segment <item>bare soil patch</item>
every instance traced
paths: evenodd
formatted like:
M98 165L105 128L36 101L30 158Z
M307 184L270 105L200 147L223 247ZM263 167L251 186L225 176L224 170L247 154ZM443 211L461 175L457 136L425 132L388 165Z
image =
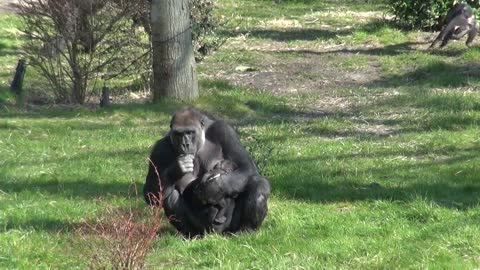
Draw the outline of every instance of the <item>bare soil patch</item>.
M285 48L285 46L279 46L275 49L275 44L268 44L268 49L256 47L250 49L257 51L265 52L259 60L254 65L256 71L244 72L235 71L235 66L240 63L229 63L217 66L213 74L209 72L201 75L208 77L227 80L237 85L280 94L307 92L324 92L333 89L366 85L373 81L378 81L380 78L379 65L374 55L362 54L364 63L357 66L342 65L342 63L348 62L359 55L358 48L349 48L345 46L330 46L311 48L304 47L296 48Z

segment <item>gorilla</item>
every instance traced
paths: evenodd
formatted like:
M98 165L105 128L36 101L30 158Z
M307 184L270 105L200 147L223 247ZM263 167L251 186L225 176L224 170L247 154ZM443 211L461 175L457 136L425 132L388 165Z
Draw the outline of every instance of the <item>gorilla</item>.
M433 48L441 41L442 41L440 46L441 48L448 44L449 40L454 39L459 40L468 33L466 44L470 48L474 39L478 35L479 27L472 8L468 4L462 3L458 3L454 0L451 8L448 12L445 18L444 22L445 26L444 27L436 38L432 43L429 48Z
M149 167L143 192L146 202L151 205L161 204L172 225L186 237L201 235L208 232L227 233L255 230L259 228L266 216L268 211L267 202L271 188L269 182L260 175L254 162L249 154L243 146L233 128L222 120L217 120L202 113L192 107L184 107L173 114L170 124L170 130L166 136L156 142L151 153Z
M220 198L217 200L212 200L209 198L214 198L219 188L213 188L207 189L211 185L216 185L216 182L211 182L220 176L231 172L235 169L235 165L231 161L227 160L222 160L214 166L214 168L203 176L202 179L194 190L195 195L204 205L208 205L210 206L206 209L210 222L214 222L219 225L223 223L227 220L228 216L226 210L230 207L234 205L234 201L227 202L227 198Z

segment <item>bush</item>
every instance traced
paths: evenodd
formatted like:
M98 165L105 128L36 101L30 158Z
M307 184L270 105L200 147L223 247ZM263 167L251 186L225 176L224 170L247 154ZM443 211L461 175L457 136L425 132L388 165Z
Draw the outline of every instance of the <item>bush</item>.
M443 18L446 14L451 6L452 0L388 0L390 11L394 14L396 22L403 28L412 29L425 29L430 30L439 28ZM470 0L466 2L475 8L479 6L479 0Z
M28 62L48 83L56 102L82 104L92 96L104 82L111 81L115 85L113 78L119 77L120 80L143 84L143 88L148 88L151 77L152 60L151 44L150 7L149 0L20 0L16 7L23 22L23 31L27 40L24 45L24 51ZM221 40L215 37L214 29L219 25L219 19L214 14L215 0L190 0L193 40L196 59L199 60L219 46Z
M192 32L193 44L195 52L195 59L198 61L202 60L205 55L207 55L218 48L221 44L224 41L216 35L216 30L220 27L221 23L219 17L215 15L215 0L189 0L190 8L190 17L192 25Z
M127 69L136 70L135 65L144 53L142 48L148 51L148 42L142 44L142 33L137 32L133 20L141 6L142 1L127 0L123 1L111 0L21 0L16 7L23 21L23 31L27 39L24 45L24 51L30 65L36 68L42 77L46 79L51 87L58 102L67 103L83 104L95 88L101 79L105 80L114 76L119 73L125 73Z

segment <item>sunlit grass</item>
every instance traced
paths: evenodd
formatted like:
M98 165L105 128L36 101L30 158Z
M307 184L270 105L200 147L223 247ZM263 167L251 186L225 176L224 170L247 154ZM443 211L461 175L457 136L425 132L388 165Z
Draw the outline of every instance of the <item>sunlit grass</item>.
M354 11L381 10L381 5L359 4L355 1L284 1L275 5L270 1L222 1L223 8L251 19L252 24L246 28L245 48L239 50L229 47L222 48L199 65L201 97L192 104L231 123L272 185L269 214L262 228L256 233L231 236L210 235L202 239L187 241L176 235L171 227L159 235L147 259L149 269L425 269L475 269L480 265L480 138L479 54L476 48L466 49L461 41L441 50L426 51L427 43L412 47L404 45L416 41L418 32L404 33L386 24L366 23L337 35L330 29L322 29L319 22L306 29L303 37L301 28L294 31L269 28L257 31L264 21L280 18L314 20L313 14L337 7ZM0 110L0 269L84 269L89 265L83 253L85 247L75 230L84 219L91 220L102 216L107 207L145 209L141 198L136 198L132 185L141 189L147 169L146 157L152 144L167 132L170 115L185 103L166 101L160 104L115 105L105 109L86 107L33 107L26 110L4 105ZM285 62L316 56L328 62L323 67L336 67L339 74L378 66L379 77L360 85L341 85L335 88L280 96L215 78L218 72L232 72L237 65L251 65L265 70L273 62ZM282 46L302 46L308 49L268 51L247 48L249 44L268 45L273 41L286 42ZM289 69L296 72L292 80L318 80L311 71L290 64ZM315 53L318 44L349 46ZM10 60L0 62L15 65L17 55L12 55ZM354 20L350 18L338 18L338 23Z

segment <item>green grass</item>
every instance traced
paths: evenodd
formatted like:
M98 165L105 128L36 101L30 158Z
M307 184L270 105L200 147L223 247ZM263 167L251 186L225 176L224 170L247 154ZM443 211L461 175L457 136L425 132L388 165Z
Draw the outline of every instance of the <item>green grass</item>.
M277 5L267 1L224 1L221 8L246 20L239 34L251 33L240 43L228 44L199 65L201 97L192 104L226 120L235 126L243 142L258 162L262 172L273 184L269 215L259 232L232 236L211 235L195 240L182 240L169 225L157 238L147 256L147 269L473 269L480 266L480 109L479 48L467 49L459 41L442 50L423 50L429 44L417 43L424 33L400 31L375 20L359 21L353 14L342 18L331 16L324 22L335 26L347 21L356 22L354 27L338 34L318 21L305 28L293 29L259 26L266 21L285 18L310 21L323 16L321 12L337 7L350 11L382 11L382 4L360 4L355 1L284 1ZM156 105L128 104L102 109L83 107L34 107L24 111L4 104L0 109L0 269L85 269L88 265L85 251L91 244L84 242L76 231L84 219L91 220L104 216L108 207L144 209L145 205L132 194L132 183L141 187L147 170L146 158L153 143L167 132L170 115L184 103L167 101ZM320 73L329 81L348 73L376 68L371 79L360 84L341 82L304 93L273 95L249 85L242 87L215 76L223 72L234 77L237 65L252 65L260 70L256 73L238 75L254 77L266 69L273 72L284 68L294 82L300 84L317 80ZM0 65L15 65L17 54L0 56ZM2 39L13 51L19 47L10 36ZM15 17L1 17L0 25L8 25ZM2 86L9 76L1 75Z
M152 268L163 265L178 268L326 268L471 268L479 263L479 188L478 123L480 119L478 96L474 99L457 95L425 95L411 103L412 112L395 121L398 129L393 136L383 137L359 130L360 124L342 114L299 121L293 119L296 113L284 106L285 100L232 87L224 83L205 82L202 87L216 91L203 96L195 105L236 122L243 140L258 158L267 147L273 147L275 155L267 156L268 162L262 169L272 183L273 191L268 218L259 233L228 237L212 235L201 240L185 241L168 231L159 237L148 259ZM134 202L128 191L132 182L140 186L146 171L145 159L152 142L166 132L169 116L178 104L115 106L107 110L88 110L80 108L69 111L46 109L31 112L3 111L0 125L2 166L0 170L1 188L1 266L5 268L68 268L85 263L78 259L80 247L70 245L77 236L72 232L82 218L92 218L98 215L109 205L127 205ZM377 113L383 109L393 111L409 107L395 102L364 113L365 121L374 122ZM246 135L256 137L263 147L252 146ZM458 123L457 116L471 119ZM231 106L217 107L219 101ZM439 104L440 98L452 105Z
M19 19L15 16L0 13L0 104L6 101L13 99L12 95L9 90L10 82L12 80L15 70L15 66L18 60L18 56L19 52L18 49L21 43L21 36L18 30L20 23Z

